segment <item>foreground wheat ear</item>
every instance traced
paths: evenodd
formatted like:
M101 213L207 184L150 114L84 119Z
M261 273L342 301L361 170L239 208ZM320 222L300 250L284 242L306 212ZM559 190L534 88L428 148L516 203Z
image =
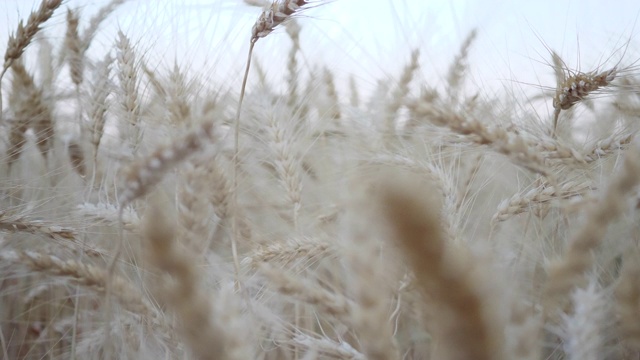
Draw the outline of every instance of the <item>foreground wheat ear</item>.
M568 69L557 53L553 52L552 57L556 74L557 83L555 95L553 99L554 114L553 123L553 133L555 133L559 116L562 110L568 110L576 104L595 92L600 89L610 85L617 75L617 66L605 71L592 71L587 73L579 72L574 72Z
M62 4L62 0L43 0L38 10L31 13L25 26L21 20L15 33L10 35L5 53L3 66L0 75L0 84L5 73L10 68L14 61L20 58L27 47L41 29L41 25L50 19L57 8ZM2 119L2 104L1 85L0 88L0 122Z
M250 45L247 58L245 72L243 78L236 114L235 125L234 150L233 191L233 208L237 209L238 186L239 150L240 116L249 72L250 68L252 55L255 44L259 39L268 36L278 25L282 24L304 8L303 7L311 2L308 0L275 0L263 10L258 19L253 26L251 32ZM236 273L238 275L240 266L237 253L237 241L239 228L237 222L237 216L234 214L232 225L232 252Z

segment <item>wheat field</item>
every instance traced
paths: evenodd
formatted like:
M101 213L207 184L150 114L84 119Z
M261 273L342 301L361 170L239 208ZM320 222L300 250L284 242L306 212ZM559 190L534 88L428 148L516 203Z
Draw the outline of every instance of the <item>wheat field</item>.
M329 0L243 1L257 16L238 38L245 40L244 56L228 60L242 64L230 84L217 82L185 65L160 66L147 56L148 49L136 34L118 31L109 44L94 45L104 24L116 22L125 0L109 0L93 14L59 0L34 1L33 12L10 27L0 79L0 359L388 359L477 360L544 359L640 359L640 143L640 71L634 34L618 34L619 42L596 63L577 67L540 41L538 70L556 80L520 87L531 91L494 90L472 83L474 45L484 34L474 29L463 38L438 81L424 81L426 48L408 48L397 73L366 86L327 65L310 64L302 38L314 29L306 24L328 20L304 16ZM263 59L266 40L282 43L286 50ZM52 22L64 27L64 34L50 35Z

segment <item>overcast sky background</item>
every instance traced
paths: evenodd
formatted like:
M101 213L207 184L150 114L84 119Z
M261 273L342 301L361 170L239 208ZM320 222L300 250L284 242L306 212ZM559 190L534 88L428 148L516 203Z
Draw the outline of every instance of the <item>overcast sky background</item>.
M311 68L324 64L334 71L339 86L344 87L352 73L363 90L373 88L377 79L397 78L414 48L421 49L421 82L435 84L440 82L463 40L473 28L478 28L478 37L470 52L471 84L488 89L514 86L525 89L531 84L554 85L552 71L546 64L550 58L548 48L556 50L570 66L590 70L614 54L609 63L613 64L621 59L623 51L613 52L631 39L628 50L622 61L628 64L640 58L638 38L640 27L636 22L640 9L637 1L572 0L568 1L519 1L497 0L475 1L383 0L317 0L321 5L303 12L300 18L303 59L303 65ZM260 12L259 8L249 6L241 0L130 0L115 11L104 25L90 51L90 56L98 58L113 46L118 28L126 33L136 45L136 50L152 67L169 68L176 62L201 78L233 89L238 88L246 55L251 26ZM291 41L282 29L257 43L255 56L275 82L282 78ZM39 5L40 1L22 0L0 0L0 47L6 44L8 34L14 31L20 18L27 18L31 10ZM80 8L84 27L88 21L107 0L67 0L64 7ZM65 11L59 11L45 29L54 43L61 44L64 35Z

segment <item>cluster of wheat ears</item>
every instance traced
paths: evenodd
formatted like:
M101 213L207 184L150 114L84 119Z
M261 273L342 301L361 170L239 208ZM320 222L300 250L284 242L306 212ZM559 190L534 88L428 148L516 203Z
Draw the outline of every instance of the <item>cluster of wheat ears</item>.
M342 91L330 69L318 72L300 65L302 29L297 16L322 1L278 0L267 6L246 36L250 49L243 88L223 92L213 84L201 84L178 66L165 72L151 66L122 31L105 57L95 60L89 50L100 26L125 0L112 0L85 23L76 8L66 8L66 34L61 44L52 44L44 29L49 19L65 17L62 0L44 0L9 37L0 76L4 98L0 113L0 359L381 359L640 359L640 191L640 149L636 135L640 126L640 82L636 66L619 63L586 71L570 68L557 53L549 51L549 71L555 71L557 84L545 84L542 94L521 101L464 85L476 32L472 32L462 44L440 87L419 83L420 51L412 51L396 81L382 80L369 101L362 101L355 79ZM250 70L251 59L260 49L260 38L277 35L292 46L281 58L286 77L281 87ZM257 76L256 85L247 87L247 76Z

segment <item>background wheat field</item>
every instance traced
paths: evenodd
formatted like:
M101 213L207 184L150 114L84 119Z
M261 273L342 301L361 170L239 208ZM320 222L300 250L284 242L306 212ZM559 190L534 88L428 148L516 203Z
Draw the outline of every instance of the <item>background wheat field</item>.
M640 57L635 24L640 10L628 3L612 4L589 20L572 18L572 5L554 11L545 3L537 5L549 22L587 24L574 30L578 38L548 36L547 24L525 23L513 30L534 38L509 54L500 53L495 30L514 26L510 16L496 16L477 26L467 23L449 38L437 11L447 7L438 2L382 1L377 5L407 12L357 12L338 7L350 0L221 0L181 2L30 0L27 14L8 2L2 43L0 141L0 359L445 359L586 359L640 359L640 139ZM174 10L182 6L210 16L186 19ZM618 33L600 31L616 22ZM613 18L616 11L629 15L623 19Z

